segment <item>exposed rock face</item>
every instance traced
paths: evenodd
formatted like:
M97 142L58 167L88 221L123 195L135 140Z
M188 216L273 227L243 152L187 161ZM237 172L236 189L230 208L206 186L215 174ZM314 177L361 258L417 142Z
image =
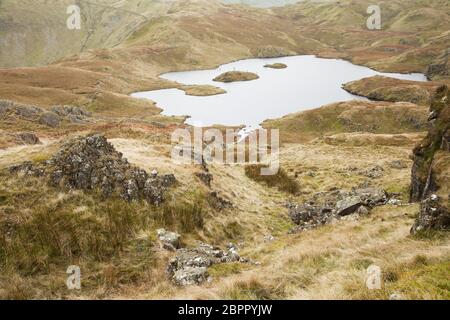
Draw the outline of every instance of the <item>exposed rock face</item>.
M434 98L431 104L430 113L430 121L432 125L426 138L418 145L414 148L413 153L412 181L410 199L412 201L420 201L426 199L431 193L436 192L439 187L436 184L436 180L433 176L433 164L436 153L440 151L444 151L448 152L448 146L450 126L450 91L446 86L442 86L437 90Z
M103 135L91 135L89 136L70 140L49 160L37 166L28 163L10 168L11 172L25 171L30 174L43 172L48 177L52 186L71 189L92 190L100 190L104 197L110 197L115 194L128 201L143 199L152 204L158 205L164 201L164 191L176 182L173 175L160 177L154 176L149 176L145 170L130 165L121 153L117 152Z
M334 220L353 214L364 215L368 214L371 208L388 203L388 196L384 190L376 188L357 188L350 191L333 191L326 193L321 193L317 194L307 203L299 205L288 205L289 211L289 216L294 223L298 225L293 231L301 231L311 229L331 222Z
M55 106L51 108L51 111L46 111L36 106L20 104L7 100L0 100L0 119L9 116L14 116L19 118L22 120L34 122L53 128L59 126L62 121L67 121L71 123L77 123L86 122L87 118L91 116L91 114L76 106Z
M199 284L210 278L206 269L214 264L240 261L245 263L247 260L240 257L235 246L233 245L229 245L227 250L225 251L207 244L200 242L197 247L190 249L179 249L176 256L170 260L167 270L169 276L174 283L178 285L190 285Z
M446 86L442 86L437 90L430 107L430 121L432 125L427 136L413 151L413 164L411 178L411 186L410 201L415 202L422 201L421 207L418 219L412 229L413 234L416 230L429 229L449 229L447 217L449 213L450 203L449 197L450 183L450 151L449 147L450 125L450 91ZM434 200L429 199L431 195L434 195ZM432 221L442 221L438 223Z
M437 195L433 195L421 202L420 211L418 217L415 222L411 229L411 233L414 234L420 231L429 230L450 230L450 211L445 207L441 203L441 199Z

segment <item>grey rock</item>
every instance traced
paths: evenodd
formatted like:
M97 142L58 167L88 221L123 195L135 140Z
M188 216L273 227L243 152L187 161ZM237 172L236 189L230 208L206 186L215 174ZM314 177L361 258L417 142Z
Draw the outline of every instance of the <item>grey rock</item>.
M408 166L404 161L400 160L395 160L389 163L389 167L393 169L399 169L397 170L404 169L408 168Z
M55 187L61 188L87 190L100 190L104 197L110 197L116 194L126 201L145 200L151 204L160 205L164 200L164 194L175 179L174 175L154 178L150 178L145 170L130 165L120 152L117 152L103 135L91 135L90 136L73 139L66 142L50 160L35 166L25 163L12 171L37 171L42 170L48 176L50 184Z
M2 118L8 114L13 108L14 103L8 100L0 100L0 118Z
M207 280L207 268L215 264L234 262L240 262L242 258L238 254L236 245L229 246L227 250L222 250L219 248L200 242L197 247L188 249L186 248L178 249L175 257L170 260L167 269L169 276L176 285L184 285L199 284ZM185 282L185 278L192 279ZM196 276L198 275L205 275L203 276Z
M61 121L61 118L56 114L52 112L45 112L40 116L39 121L40 124L48 126L54 128L59 126Z
M363 172L362 174L367 177L372 179L376 179L382 177L384 174L384 169L380 166L376 166Z
M368 215L370 212L368 208L364 206L361 206L361 208L360 206L356 212L356 214L360 215L361 216Z
M336 205L337 214L341 216L343 216L351 214L357 211L363 204L362 199L358 196L353 196L342 200L338 201Z
M39 139L36 135L36 134L28 132L24 132L16 135L18 142L21 143L28 145L34 145L39 144L41 143Z
M41 115L43 111L40 109L34 106L24 105L14 104L14 106L15 114L20 117L26 120L34 121Z
M384 205L388 202L388 195L384 190L372 187L365 187L363 188L355 188L350 191L340 190L333 188L330 191L317 193L311 197L309 201L303 204L286 204L289 210L288 214L292 221L297 225L291 232L295 232L308 230L326 224L340 220L344 217L350 215L362 216L370 213L370 209L377 206Z
M196 285L200 284L208 280L209 276L207 268L203 267L186 267L175 271L172 277L173 282L177 285L181 286Z
M415 234L420 231L433 230L437 230L446 231L450 230L450 213L448 209L442 205L440 199L437 195L433 194L427 199L421 202L419 214L416 220L411 229L411 233Z
M68 105L64 105L64 106L59 105L57 106L53 106L51 109L52 112L60 116L61 117L72 117L76 121L84 121L86 117L91 117L91 113L86 111L79 107L75 106Z
M351 193L352 194L360 198L364 205L365 205L372 208L373 207L386 204L388 200L388 196L387 194L383 189L371 187L367 187L369 188L365 188L353 189Z
M403 296L401 294L397 293L394 293L389 296L389 300L404 300Z
M181 236L178 233L167 231L164 229L158 229L157 232L158 238L161 243L163 248L167 250L174 251L180 247L180 240Z

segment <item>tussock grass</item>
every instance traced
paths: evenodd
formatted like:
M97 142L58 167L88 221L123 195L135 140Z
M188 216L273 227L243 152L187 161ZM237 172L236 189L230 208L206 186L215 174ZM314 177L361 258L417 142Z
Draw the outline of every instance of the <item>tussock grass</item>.
M175 202L164 204L161 209L156 212L155 218L156 222L167 227L174 228L181 232L191 232L195 230L203 227L204 223L204 208L203 199L199 198L195 199L193 203L185 203L187 202L175 203Z
M160 207L151 206L144 202L127 202L117 198L102 199L95 191L88 192L74 191L63 193L47 185L44 179L12 176L1 172L0 189L0 271L0 289L0 298L25 299L40 297L64 298L73 293L68 291L65 285L66 270L69 265L79 265L82 270L83 280L83 293L92 292L98 297L125 284L137 284L143 281L151 281L156 278L153 270L158 262L154 253L157 248L154 242L155 228L160 227L169 227L185 233L193 232L203 226L204 210L202 197L195 195L192 203L171 201ZM26 288L31 287L42 288L36 292ZM38 284L43 278L46 283Z
M223 289L221 293L221 297L225 299L240 300L271 300L283 297L284 295L284 291L282 287L268 283L264 283L261 279L255 277L251 277L247 279L238 280L233 282Z
M293 178L288 175L283 169L280 169L277 174L273 175L261 175L261 169L264 165L258 164L256 165L249 165L245 167L245 173L247 177L258 182L267 184L270 187L277 187L281 191L286 192L292 194L297 194L300 189L298 182Z

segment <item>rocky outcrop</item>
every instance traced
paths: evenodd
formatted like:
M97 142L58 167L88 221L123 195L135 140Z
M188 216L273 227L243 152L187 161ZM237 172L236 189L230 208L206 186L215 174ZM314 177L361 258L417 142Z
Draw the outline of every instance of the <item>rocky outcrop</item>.
M66 118L72 123L79 123L86 122L86 119L92 116L92 114L78 107L69 105L62 105L64 106L58 105L60 106L55 106L51 108L51 111L56 114L62 118Z
M236 245L229 244L227 250L223 250L219 248L200 242L197 247L189 249L184 248L177 250L176 256L170 260L167 269L170 279L176 284L182 286L200 284L209 279L207 268L215 264L221 263L238 262L248 262L248 260L240 257L237 251Z
M436 195L431 195L430 197L421 202L419 214L414 224L411 229L411 233L414 234L421 231L432 230L441 230L439 231L449 230L450 226L450 212L447 207L442 206L442 200Z
M314 196L306 203L300 205L288 204L289 212L289 216L294 223L298 225L293 231L302 231L318 227L352 214L363 215L368 214L373 207L387 204L389 200L388 194L383 189L368 187L370 188L355 188L350 191L343 191L337 190L323 193L319 193Z
M125 200L130 201L143 199L152 204L159 205L164 201L164 194L167 188L173 185L177 181L173 175L161 176L148 174L145 170L135 167L128 163L127 159L111 145L103 135L91 135L90 136L73 139L64 144L60 149L51 159L39 164L26 163L9 168L11 172L25 172L26 174L43 175L47 176L51 185L58 188L88 190L99 190L104 197L110 197L114 195L118 195Z
M61 119L58 115L52 112L44 112L39 118L39 123L46 126L54 128L59 126Z
M58 127L62 121L66 121L70 123L79 123L86 122L91 115L91 114L76 106L53 106L49 112L36 106L20 104L7 100L0 100L0 119L4 119L8 117L14 117L26 121L34 122L46 126L53 128Z
M411 183L410 202L421 202L421 206L418 218L411 231L413 233L419 230L428 229L449 229L450 225L447 218L450 206L449 202L450 182L450 151L449 147L450 125L450 90L445 86L441 86L436 92L431 104L429 120L431 124L431 127L426 138L413 150L413 164L411 176ZM440 221L442 222L436 223L432 221Z
M450 91L446 86L442 86L437 90L434 98L431 104L429 121L433 124L426 138L418 145L413 150L413 162L411 181L412 180L410 198L411 201L421 201L427 198L439 188L436 184L436 180L432 173L434 173L433 166L436 154L441 151L448 152L448 140L450 128Z

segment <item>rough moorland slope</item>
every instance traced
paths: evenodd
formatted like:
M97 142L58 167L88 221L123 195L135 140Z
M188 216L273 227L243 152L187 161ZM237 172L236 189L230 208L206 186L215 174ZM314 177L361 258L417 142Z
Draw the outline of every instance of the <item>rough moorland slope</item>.
M181 85L159 79L156 75L167 71L206 68L234 60L251 57L275 56L291 54L315 54L326 57L343 58L384 71L413 72L429 72L429 78L448 79L448 67L445 52L449 38L449 5L447 1L382 1L383 19L383 30L369 31L365 25L369 1L342 1L338 3L323 3L305 2L284 8L262 9L239 6L228 6L215 1L191 0L159 3L149 2L148 7L140 7L133 1L114 3L119 8L146 14L153 12L150 20L136 26L129 26L130 17L113 19L119 21L105 26L116 26L118 31L125 30L119 35L108 32L108 27L98 27L98 42L93 41L89 47L97 49L79 51L79 45L86 39L73 40L76 50L62 52L61 57L69 53L75 55L59 60L48 67L0 70L0 94L2 98L24 103L32 103L44 107L56 104L73 104L91 107L100 113L109 111L109 104L114 105L127 98L122 96L138 90L174 87ZM66 50L67 46L56 35L53 43L47 43L44 36L35 33L50 28L45 23L59 25L49 14L45 20L39 17L49 4L45 2L39 5L33 21L37 21L36 32L25 29L19 32L27 35L24 43L32 43L36 45L23 48L8 45L8 49L0 51L7 55L0 62L2 66L22 66L35 65L24 61L8 64L12 57L19 59L25 51L27 57L39 52ZM10 0L3 3L3 21L31 15L14 14L13 8L23 8ZM12 38L18 29L7 27L3 39ZM106 10L104 15L98 15L109 21L110 10ZM27 21L16 21L18 25L28 26ZM94 33L89 39L97 39Z

